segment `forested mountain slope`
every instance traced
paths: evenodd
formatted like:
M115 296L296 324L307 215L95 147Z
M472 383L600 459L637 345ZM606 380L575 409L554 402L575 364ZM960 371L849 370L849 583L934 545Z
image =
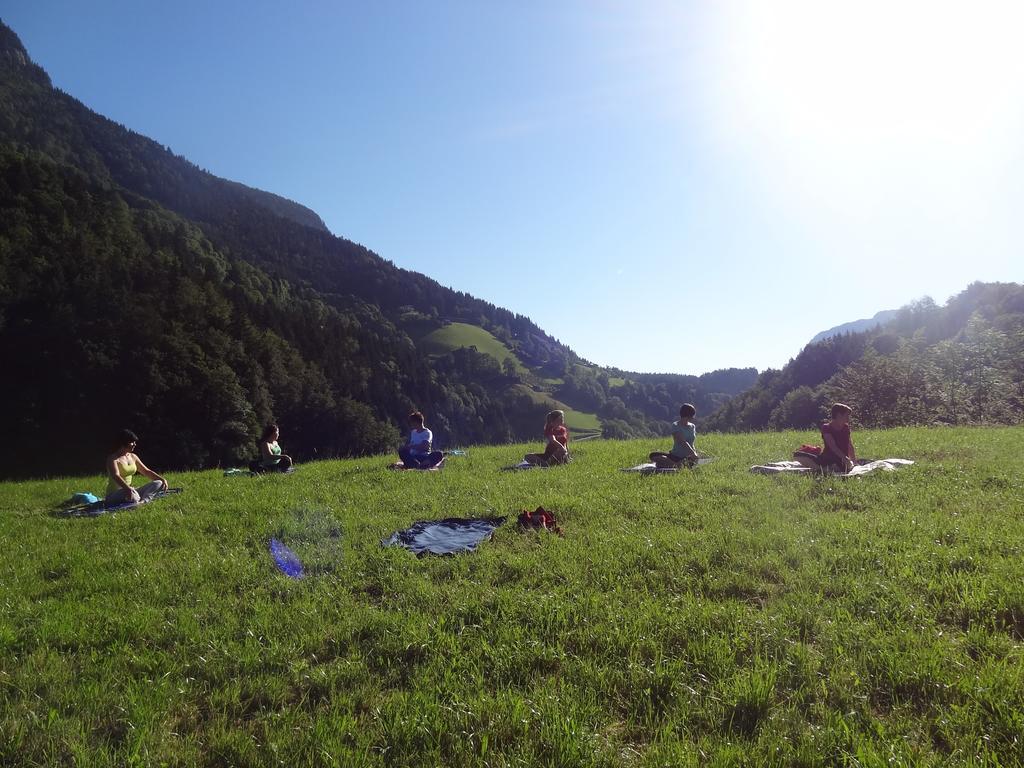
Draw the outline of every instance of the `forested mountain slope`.
M272 418L282 422L284 444L299 458L370 453L394 444L403 414L413 407L425 409L441 445L523 439L538 433L544 412L555 399L601 416L607 434L652 434L682 399L694 400L707 411L752 383L757 371L747 369L708 378L677 376L632 379L591 366L524 317L395 266L370 251L327 232L317 214L290 201L210 175L156 143L100 116L53 87L10 29L0 25L0 355L14 367L0 387L7 411L7 439L20 449L0 470L2 476L94 470L111 429L129 424L143 435L153 464L188 467L235 463L250 455L261 424ZM508 366L475 347L421 350L418 340L455 320L479 326L522 363Z
M842 334L807 346L781 370L765 370L751 389L726 403L705 422L705 428L729 431L806 427L824 418L829 403L837 399L854 406L854 420L867 427L930 424L1017 424L1024 421L1024 286L1013 283L974 283L940 307L928 298L899 310L891 321L870 331Z

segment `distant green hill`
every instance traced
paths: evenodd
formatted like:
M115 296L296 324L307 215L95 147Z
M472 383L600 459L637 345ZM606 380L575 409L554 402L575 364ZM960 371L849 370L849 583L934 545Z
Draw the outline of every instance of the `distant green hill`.
M455 321L432 331L422 338L417 344L426 352L433 354L446 352L461 348L475 347L478 351L491 357L503 365L509 360L517 373L525 376L529 373L516 354L489 332L481 327Z
M534 374L521 362L516 354L492 334L479 327L463 323L450 323L429 333L418 342L420 348L429 353L443 353L456 349L473 347L506 367L510 364L516 376L539 383L532 386L526 383L514 383L510 385L527 396L534 402L548 409L560 409L565 411L567 424L572 431L592 432L601 430L601 423L596 414L581 412L560 401L551 394L552 387L557 385L555 381ZM533 387L541 386L539 390Z
M601 430L601 423L596 414L581 412L541 391L536 390L524 384L516 385L533 400L549 409L559 409L565 412L567 426L574 432L592 432Z
M753 387L722 405L705 423L706 428L729 431L806 427L825 418L830 402L841 401L853 406L855 424L880 427L922 424L1018 424L1024 422L1024 284L974 282L940 308L929 298L903 308L883 325L863 332L844 333L808 345L781 370L764 370Z

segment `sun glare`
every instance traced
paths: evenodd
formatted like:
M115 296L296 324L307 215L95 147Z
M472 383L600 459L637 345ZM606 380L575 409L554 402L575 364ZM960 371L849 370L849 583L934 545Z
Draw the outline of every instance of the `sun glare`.
M812 2L771 2L745 5L721 15L717 54L727 81L724 93L740 131L751 130L776 139L846 147L935 144L964 151L995 140L1018 140L1024 79L1024 56L1020 54L1019 37L1024 19L1024 5L1013 3L975 3L866 2L851 4Z

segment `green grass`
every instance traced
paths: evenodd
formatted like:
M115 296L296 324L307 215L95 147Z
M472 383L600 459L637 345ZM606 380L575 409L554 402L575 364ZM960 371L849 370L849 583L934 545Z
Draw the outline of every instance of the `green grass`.
M473 449L438 473L389 473L383 457L304 465L292 476L223 479L218 472L168 475L185 493L136 510L93 519L57 519L47 513L74 491L102 489L99 477L3 484L0 495L0 765L678 766L695 765L1020 765L1024 760L1024 488L1019 466L1024 430L1008 429L903 429L855 434L862 455L914 457L916 466L854 480L753 476L749 464L786 457L809 434L701 435L699 448L718 457L709 465L673 476L642 477L617 472L666 442L583 442L571 466L525 473L499 473L532 445ZM521 534L509 523L474 555L423 559L378 545L381 538L417 519L515 512L541 504L556 511L566 536ZM298 583L276 573L266 552L271 535L283 535L305 561L312 576Z
M501 364L507 359L512 360L518 374L525 376L531 374L515 354L497 338L483 328L470 324L453 322L428 334L420 340L420 346L429 353L445 352L464 347L476 347L478 352L491 356Z
M520 390L527 394L537 402L550 404L552 408L564 410L566 424L571 431L577 431L588 432L601 430L600 420L596 414L579 411L558 400L552 396L543 392L537 392L527 385L519 385Z

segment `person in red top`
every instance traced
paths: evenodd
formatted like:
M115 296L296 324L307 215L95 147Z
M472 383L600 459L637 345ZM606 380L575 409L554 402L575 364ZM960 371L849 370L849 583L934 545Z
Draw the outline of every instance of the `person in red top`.
M547 466L567 463L569 459L568 447L569 435L568 430L564 423L564 412L560 410L554 410L547 414L544 432L547 442L544 452L526 454L524 458L529 464L543 466Z
M831 420L821 425L821 433L824 444L823 449L818 461L822 469L830 468L844 472L849 472L854 466L856 459L856 455L851 436L850 419L853 409L843 403L835 403L831 410Z

